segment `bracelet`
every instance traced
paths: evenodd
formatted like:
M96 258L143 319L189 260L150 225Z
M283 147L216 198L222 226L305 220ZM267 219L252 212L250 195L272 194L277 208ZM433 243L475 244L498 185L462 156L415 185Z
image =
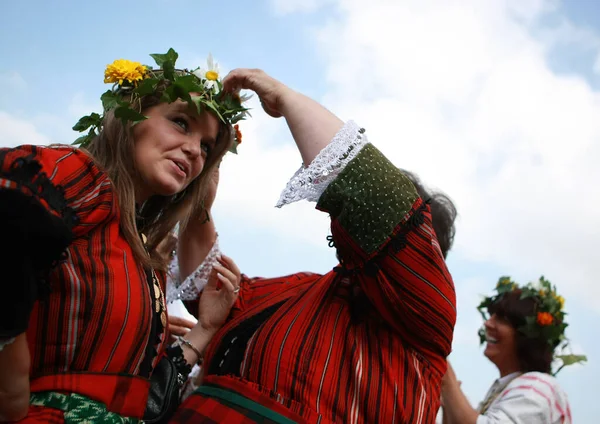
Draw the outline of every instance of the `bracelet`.
M177 336L179 337L177 338L181 345L185 345L189 348L197 355L198 359L196 362L197 365L202 365L202 364L204 360L202 353L194 346L193 346L191 342L185 339L181 336Z

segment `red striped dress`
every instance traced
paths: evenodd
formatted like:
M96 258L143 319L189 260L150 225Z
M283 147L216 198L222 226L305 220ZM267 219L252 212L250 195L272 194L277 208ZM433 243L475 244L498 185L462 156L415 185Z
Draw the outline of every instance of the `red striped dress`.
M75 408L89 407L96 412L84 417L92 422L104 422L121 417L141 418L145 409L149 385L148 378L163 348L163 328L153 307L154 291L150 289L147 273L134 258L132 250L119 230L119 209L115 191L106 174L82 151L68 147L49 148L36 146L22 146L17 148L0 150L0 224L4 233L21 224L16 218L28 219L31 210L37 210L44 219L44 212L68 240L68 248L47 275L35 275L28 290L33 293L31 314L23 319L23 292L17 292L10 281L4 281L3 289L6 296L1 308L11 321L2 323L0 338L6 339L26 331L31 357L30 383L33 403L24 422L62 422L64 415ZM37 218L24 223L32 231L16 230L15 239L28 238L19 246L26 251L17 258L48 251L53 245L53 238L47 234L48 227L36 228ZM23 280L23 272L14 272L14 278ZM5 270L17 265L3 263ZM7 208L19 208L15 215Z
M324 275L302 273L274 279L243 279L239 298L229 320L215 337L206 353L203 384L181 406L172 422L179 423L272 423L304 422L311 423L433 423L440 403L440 384L446 369L446 357L450 352L456 315L454 286L432 228L429 207L417 194L411 182L375 148L367 143L320 195L317 208L331 214L332 237L341 265Z

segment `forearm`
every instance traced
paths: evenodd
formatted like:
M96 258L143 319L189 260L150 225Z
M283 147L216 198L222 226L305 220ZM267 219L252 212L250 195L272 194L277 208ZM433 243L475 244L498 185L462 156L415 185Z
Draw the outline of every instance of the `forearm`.
M30 394L29 377L30 359L26 336L24 333L16 337L15 341L4 347L0 354L0 421L17 421L25 417L28 411Z
M185 337L185 340L191 343L198 352L203 356L206 349L216 332L216 330L207 330L198 322ZM187 345L183 344L182 347L184 358L188 364L192 365L197 363L199 358L197 353Z
M282 109L282 114L286 119L288 125L300 152L304 165L308 166L324 147L325 148L344 124L339 118L317 102L300 93L290 90L285 93Z
M216 230L212 216L209 210L208 215L209 221L205 222L200 219L192 219L185 228L180 231L177 249L177 253L179 269L179 278L182 281L194 271L203 262L215 243L217 235Z

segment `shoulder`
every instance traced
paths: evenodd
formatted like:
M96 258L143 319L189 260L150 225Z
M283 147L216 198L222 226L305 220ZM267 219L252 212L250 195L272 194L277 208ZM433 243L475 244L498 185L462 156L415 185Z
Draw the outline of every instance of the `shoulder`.
M513 388L521 387L528 388L557 396L564 393L557 379L550 374L538 372L529 372L523 374L516 378L508 385L506 390Z
M531 402L551 411L551 415L565 416L570 415L567 395L560 385L557 379L549 374L538 372L528 372L516 378L506 387L501 396L502 398L521 397L527 398Z
M92 179L96 180L108 178L106 173L101 170L90 155L86 152L73 146L61 145L40 146L36 145L22 145L12 148L0 149L0 165L3 174L9 177L13 176L19 179L25 179L48 178L53 184L62 183L63 178L69 180L75 178Z

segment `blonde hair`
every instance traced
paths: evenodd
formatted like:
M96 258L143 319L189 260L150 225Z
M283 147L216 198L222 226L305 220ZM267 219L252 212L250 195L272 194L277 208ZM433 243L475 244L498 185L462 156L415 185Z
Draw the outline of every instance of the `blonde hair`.
M221 122L215 147L209 152L202 171L183 191L172 196L155 195L149 198L141 208L137 208L135 198L135 181L139 181L134 160L134 142L131 123L124 124L120 119L115 117L114 110L105 114L102 130L89 144L86 149L93 159L109 176L116 192L120 211L120 228L124 237L131 247L135 257L141 264L162 270L166 270L168 258L160 254L157 248L160 242L165 238L179 221L185 226L190 217L201 215L205 196L212 172L229 148L233 140L230 126ZM137 106L140 112L160 103L161 94L169 83L165 83L159 86L153 94L141 97ZM147 238L147 245L149 256L139 234L144 234Z

